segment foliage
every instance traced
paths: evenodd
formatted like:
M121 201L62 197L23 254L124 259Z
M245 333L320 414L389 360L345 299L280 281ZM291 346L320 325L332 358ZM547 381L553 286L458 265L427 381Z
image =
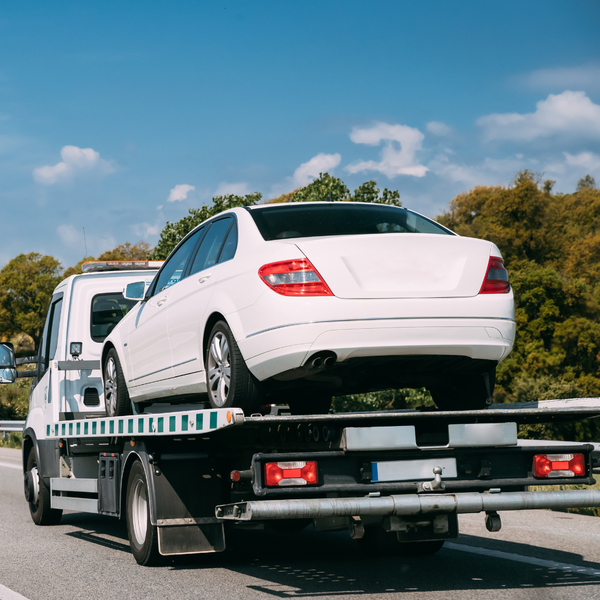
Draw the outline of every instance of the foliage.
M199 209L189 209L189 215L184 217L176 223L167 222L161 233L159 241L149 258L153 260L164 260L182 239L199 224L207 219L216 215L225 210L237 207L250 206L257 204L263 196L257 192L242 196L244 197L231 194L212 197L213 203L211 206L204 206Z
M576 190L578 192L586 188L594 189L596 188L595 179L591 176L589 174L582 178L578 181L578 182Z
M5 442L3 437L0 437L0 447L10 448L15 449L21 449L22 445L22 434L17 432L11 432L8 437L8 441Z
M531 387L539 397L562 397L561 385L571 386L569 393L577 397L600 395L600 192L589 185L579 186L575 194L551 194L552 182L545 182L540 189L539 178L529 170L517 174L511 186L477 187L454 198L448 211L437 219L461 235L487 239L497 244L503 255L515 296L517 332L514 350L498 369L495 401L519 401L524 399L523 382L536 380L550 391ZM580 435L575 430L563 435Z
M46 312L54 289L61 279L61 267L59 262L51 256L46 256L36 253L21 254L7 263L0 271L0 335L10 335L23 332L32 337L37 347L43 330Z
M327 173L321 173L319 177L315 179L305 187L298 190L294 193L292 201L297 202L332 201L339 201L349 198L349 190L341 179L332 176Z
M334 397L333 402L333 408L335 412L375 411L388 410L398 410L408 408L414 408L418 406L434 406L433 401L429 392L424 388L417 389L405 388L404 389L390 390L361 394L338 396Z
M133 245L131 243L127 242L118 246L112 250L105 252L99 256L96 260L101 261L124 261L147 260L151 251L150 245L144 241L140 241Z

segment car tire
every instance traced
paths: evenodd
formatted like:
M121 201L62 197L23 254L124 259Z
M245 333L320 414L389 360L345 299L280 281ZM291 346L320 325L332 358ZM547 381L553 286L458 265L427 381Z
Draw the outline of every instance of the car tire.
M36 525L44 526L49 525L55 525L60 522L63 510L51 508L51 492L39 474L35 448L31 448L27 460L25 479L25 491L32 519Z
M470 410L481 410L487 408L493 401L492 396L495 383L495 369L486 373L461 379L448 380L446 384L442 385L432 386L430 390L433 400L437 407L441 410L447 411Z
M293 397L288 398L288 404L293 415L307 415L328 414L331 407L332 401L332 396L330 392L321 392L307 391L306 393L297 395Z
M439 551L444 545L444 540L430 540L410 542L399 542L397 533L393 531L387 532L380 526L367 526L363 537L357 540L362 551L371 556L383 556L398 555L403 556L426 555L433 554Z
M136 460L133 464L130 471L127 484L126 509L127 530L133 556L140 565L147 566L157 564L160 560L160 554L158 548L158 534L157 527L152 525L150 518L149 494L146 476L142 463Z
M108 417L124 416L132 414L132 408L130 399L124 376L116 350L112 347L107 354L103 369L104 377L104 393L106 413Z
M229 327L225 321L218 321L214 326L209 336L205 356L205 362L208 396L212 408L225 408L234 407L241 408L246 415L259 412L263 399L263 394L259 382L248 369L237 344Z

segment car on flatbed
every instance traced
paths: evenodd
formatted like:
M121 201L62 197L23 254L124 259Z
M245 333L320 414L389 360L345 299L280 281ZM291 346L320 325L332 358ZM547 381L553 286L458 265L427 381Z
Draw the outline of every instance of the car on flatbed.
M327 413L333 396L404 387L428 387L437 406L446 409L483 408L491 401L497 364L509 354L515 339L514 300L499 249L489 241L461 237L439 224L406 208L377 204L341 202L262 205L228 210L194 228L175 248L148 288L134 283L124 297L141 301L105 339L102 358L107 404L116 415L130 414L162 398L189 400L204 395L214 408L240 407L249 415L284 394L294 414Z

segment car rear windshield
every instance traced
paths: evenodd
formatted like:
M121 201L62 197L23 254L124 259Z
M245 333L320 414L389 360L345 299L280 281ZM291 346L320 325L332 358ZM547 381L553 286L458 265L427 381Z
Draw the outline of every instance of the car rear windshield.
M435 222L404 208L377 204L369 205L337 203L303 205L302 203L281 205L249 210L263 238L268 241L279 239L325 236L353 235L387 233L420 233L450 235L454 234Z

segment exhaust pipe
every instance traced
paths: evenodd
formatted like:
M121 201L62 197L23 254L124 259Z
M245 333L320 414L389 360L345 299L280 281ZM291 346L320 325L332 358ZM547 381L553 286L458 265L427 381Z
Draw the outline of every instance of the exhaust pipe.
M305 364L309 365L311 369L312 368L318 369L323 368L328 368L333 366L337 361L337 356L334 352L330 351L322 351L315 354L311 357L308 360Z

